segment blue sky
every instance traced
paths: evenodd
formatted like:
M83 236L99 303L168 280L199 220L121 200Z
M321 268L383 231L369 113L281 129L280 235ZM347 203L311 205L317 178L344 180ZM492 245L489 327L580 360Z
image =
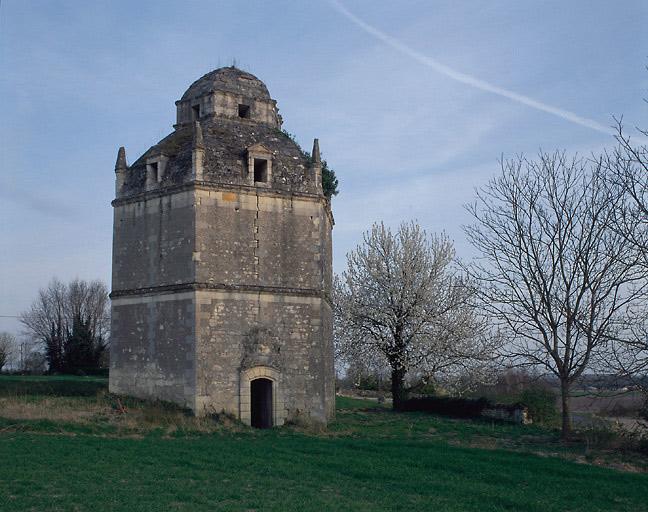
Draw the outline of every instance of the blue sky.
M212 69L235 62L265 81L284 118L284 126L307 150L318 136L323 154L339 176L341 192L333 201L335 271L343 270L346 252L358 243L363 232L377 219L396 226L401 220L416 219L429 231L445 231L455 240L459 256L468 259L472 254L460 228L468 220L462 205L472 199L474 189L498 171L498 157L555 148L588 153L614 144L611 135L477 86L485 83L602 126L610 126L613 114L624 115L628 125L648 126L648 105L641 100L648 95L648 1L412 1L386 2L344 0L337 4L325 1L159 1L3 0L0 13L0 315L18 315L53 276L65 280L77 277L110 281L114 166L118 146L125 145L129 163L170 131L175 118L175 102L195 79ZM0 330L20 331L15 319L0 317ZM451 73L469 75L470 80L459 80Z

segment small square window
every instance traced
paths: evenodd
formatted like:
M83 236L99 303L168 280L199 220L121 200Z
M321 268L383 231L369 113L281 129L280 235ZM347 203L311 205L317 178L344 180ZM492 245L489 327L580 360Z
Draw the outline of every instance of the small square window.
M241 118L250 118L250 105L240 104L238 106L238 116Z
M254 158L254 182L267 182L268 161L264 159L258 159Z
M192 120L195 121L200 119L200 105L196 105L192 106Z

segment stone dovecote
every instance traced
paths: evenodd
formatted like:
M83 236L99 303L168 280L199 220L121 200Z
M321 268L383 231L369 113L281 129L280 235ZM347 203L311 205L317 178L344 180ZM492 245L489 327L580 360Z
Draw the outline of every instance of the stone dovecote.
M256 427L278 426L291 419L326 423L334 415L334 376L330 295L332 214L329 200L323 195L318 140L314 142L312 158L281 130L281 116L265 85L251 74L231 67L214 70L193 83L178 102L175 130L128 166L123 148L119 150L116 166L116 198L113 202L114 222L110 388L113 392L174 402L193 410L198 415L227 412Z

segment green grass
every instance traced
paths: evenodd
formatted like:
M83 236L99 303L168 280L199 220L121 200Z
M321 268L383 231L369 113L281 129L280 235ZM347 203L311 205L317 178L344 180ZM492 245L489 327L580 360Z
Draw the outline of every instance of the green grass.
M239 425L189 418L176 408L130 400L128 413L119 415L109 407L114 398L104 392L96 396L60 397L30 395L8 398L6 403L26 402L27 409L42 404L60 409L95 408L96 416L60 420L3 418L0 425L0 511L26 511L262 511L355 510L452 511L648 511L648 474L634 474L563 459L582 450L582 445L563 446L554 431L541 428L449 419L418 413L397 414L373 402L339 397L337 419L325 433L303 432L291 427L259 432ZM137 413L138 424L119 424ZM150 419L146 422L140 411L149 409ZM0 389L7 383L0 379Z
M58 376L31 376L9 375L0 375L0 396L28 395L51 396L94 396L100 391L107 389L108 379L104 377L83 376L85 377L64 375Z
M6 383L11 382L36 383L39 382L57 382L78 383L97 382L102 383L107 386L109 378L101 376L88 376L66 375L27 375L5 374L0 374L0 389L5 387Z

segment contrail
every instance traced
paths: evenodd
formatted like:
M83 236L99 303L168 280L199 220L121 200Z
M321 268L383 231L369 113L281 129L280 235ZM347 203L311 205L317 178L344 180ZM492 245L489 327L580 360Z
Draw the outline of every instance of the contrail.
M349 20L364 31L391 47L424 65L450 78L481 90L495 94L530 107L553 115L576 124L607 134L615 134L611 129L593 120L579 116L575 113L546 104L529 97L492 84L467 74L455 70L419 52L367 23L349 11L337 0L328 0L331 5Z

